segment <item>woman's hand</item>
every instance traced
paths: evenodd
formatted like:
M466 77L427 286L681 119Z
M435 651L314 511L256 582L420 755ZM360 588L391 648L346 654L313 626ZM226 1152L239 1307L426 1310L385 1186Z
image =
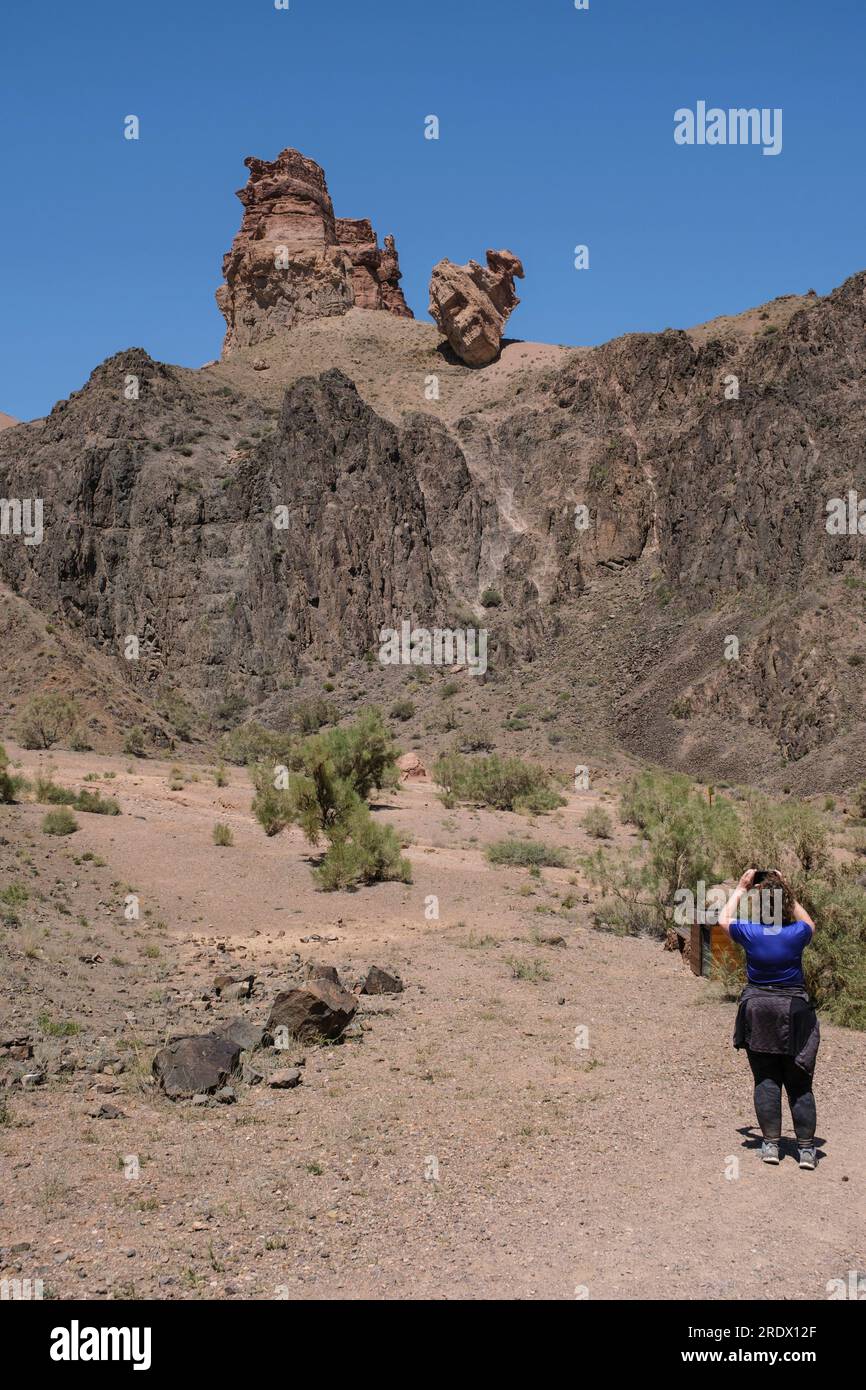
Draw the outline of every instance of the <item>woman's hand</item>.
M744 893L748 892L752 886L757 869L750 868L744 872L721 912L718 919L718 926L727 931L731 922L735 919L739 902Z

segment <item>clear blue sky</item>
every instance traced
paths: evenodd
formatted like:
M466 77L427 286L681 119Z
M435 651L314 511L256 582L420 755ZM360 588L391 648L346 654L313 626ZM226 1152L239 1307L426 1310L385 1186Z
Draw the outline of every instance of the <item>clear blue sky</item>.
M244 156L272 157L291 144L324 165L338 216L370 216L380 235L395 233L410 306L425 318L430 268L443 255L461 261L503 245L522 255L528 273L508 333L529 339L580 344L601 342L624 332L684 326L788 292L826 291L866 264L866 201L864 197L866 5L860 0L594 0L577 12L572 0L292 0L289 12L275 11L272 0L80 0L40 0L4 10L0 120L2 300L0 410L28 419L83 384L93 366L117 350L138 344L162 360L196 366L219 354L223 325L212 297L242 210L233 193L245 180ZM673 112L702 100L711 105L783 108L783 152L773 159L752 148L675 146ZM122 139L122 120L131 113L142 120L139 142ZM590 271L572 268L576 243L590 246ZM427 114L440 116L441 140L422 138Z

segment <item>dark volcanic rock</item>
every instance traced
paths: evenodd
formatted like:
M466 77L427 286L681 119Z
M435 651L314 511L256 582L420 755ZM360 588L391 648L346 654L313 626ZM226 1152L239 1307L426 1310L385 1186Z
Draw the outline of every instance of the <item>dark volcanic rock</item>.
M360 989L360 993L369 995L398 993L403 991L404 987L403 983L399 976L392 974L378 966L372 965L369 969Z
M215 1034L185 1037L162 1049L153 1059L153 1072L166 1095L173 1099L214 1093L222 1089L231 1075L238 1070L241 1050L238 1044Z
M267 1031L273 1036L277 1029L285 1029L288 1035L301 1041L332 1040L340 1036L355 1015L357 1002L353 995L324 979L312 980L303 987L281 992L275 1000L267 1024Z

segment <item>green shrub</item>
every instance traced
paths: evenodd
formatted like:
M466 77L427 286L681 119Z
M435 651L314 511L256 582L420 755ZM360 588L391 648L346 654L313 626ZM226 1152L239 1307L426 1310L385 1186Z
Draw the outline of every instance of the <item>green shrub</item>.
M291 713L292 727L304 735L317 733L323 726L336 724L341 717L339 709L335 703L322 697L313 697L301 701L294 707Z
M78 794L73 804L77 810L88 813L115 816L120 814L120 807L117 801L112 798L104 797L97 791L92 792L84 788Z
M488 608L501 606L502 601L502 597L496 587L486 587L481 596L481 603L483 607Z
M457 746L460 753L489 752L495 748L495 742L485 727L480 724L474 724L466 729L459 737Z
M76 831L79 827L76 818L66 806L60 806L47 813L42 822L42 832L50 835L67 835Z
M126 755L141 758L145 757L145 738L144 731L138 726L133 726L127 733L123 743L122 750Z
M393 720L406 721L412 718L416 711L416 706L411 700L405 699L394 703L389 711L389 718Z
M279 775L275 762L259 762L250 770L256 790L252 810L268 835L277 834L288 825L297 823L310 843L317 846L324 837L328 847L315 875L320 887L331 889L391 878L409 879L409 863L400 857L400 843L394 832L373 822L366 802L372 791L397 785L397 750L378 708L365 709L352 726L332 729L295 742L288 751Z
M516 758L500 758L496 753L487 757L471 758L453 752L440 756L434 765L433 776L442 788L444 804L451 806L461 801L502 810L542 813L565 804L565 800L551 785L549 775L541 768Z
M264 727L255 721L249 721L222 735L218 745L219 756L226 762L241 765L267 760L277 762L285 762L293 741L290 735L277 733Z
M41 775L36 778L34 790L34 798L38 803L68 806L83 812L116 816L120 814L119 804L112 798L104 798L99 791L92 791L86 788L77 792L73 789L62 786Z
M11 804L15 802L17 795L23 784L23 780L9 772L9 762L5 748L0 743L0 803Z
M488 861L493 864L503 865L551 867L568 867L568 858L564 850L534 841L511 839L505 839L489 845L485 851Z
M34 786L34 798L38 803L58 805L73 805L77 798L78 794L74 789L63 787L52 780L42 775L37 775Z
M858 786L854 799L858 815L863 818L866 818L866 780Z
M220 763L215 769L213 774L215 783L217 787L223 787L227 785L228 781L227 773L224 764Z
M330 842L321 864L314 872L314 877L324 892L351 888L360 883L369 884L382 881L411 882L411 865L401 855L402 844L393 828L375 823L365 803L358 803L353 809L346 822L334 827L329 837Z
M230 847L234 845L233 833L230 827L224 823L216 823L213 828L212 836L214 844L219 847Z
M600 807L592 807L585 814L581 823L584 829L591 837L601 839L612 839L613 828L611 820L606 811Z
M196 712L189 702L176 689L162 691L156 702L156 710L172 727L177 736L183 741L190 741L198 718Z
M56 692L32 696L16 717L15 726L19 741L26 749L46 749L70 735L75 727L79 716L78 705L71 697Z

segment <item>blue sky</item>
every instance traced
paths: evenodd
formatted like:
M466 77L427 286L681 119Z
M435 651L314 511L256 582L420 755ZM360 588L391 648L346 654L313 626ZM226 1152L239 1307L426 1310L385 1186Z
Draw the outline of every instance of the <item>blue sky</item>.
M159 359L195 366L218 355L224 326L212 297L242 209L233 193L246 179L242 158L295 146L324 165L338 216L370 216L380 235L395 233L410 306L425 318L430 268L442 256L461 261L503 245L523 256L527 274L508 334L546 342L596 343L629 331L682 327L789 292L826 291L866 264L864 177L866 8L861 0L591 0L588 12L565 0L294 0L277 12L271 0L150 0L143 6L108 0L42 0L4 12L4 80L0 94L0 163L4 201L0 240L4 276L0 366L0 410L29 419L81 385L97 363L125 346L142 346ZM697 104L783 108L783 153L768 158L756 147L680 147L673 142L674 110ZM139 142L122 138L128 113L142 121ZM590 247L590 270L574 270L574 246ZM440 118L441 139L424 140L424 118Z

